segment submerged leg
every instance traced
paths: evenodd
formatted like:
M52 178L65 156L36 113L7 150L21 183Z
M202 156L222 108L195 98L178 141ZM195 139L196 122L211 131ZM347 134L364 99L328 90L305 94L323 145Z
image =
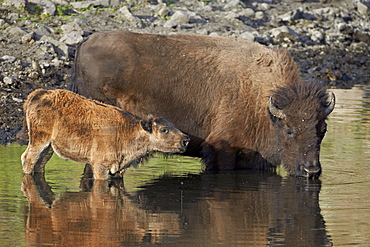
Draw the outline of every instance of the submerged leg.
M107 180L109 177L109 170L107 166L103 164L99 163L92 163L91 166L92 166L93 174L94 179L99 180Z
M221 142L209 143L204 143L202 147L203 158L203 162L205 163L207 172L208 171L215 170L230 170L235 169L235 165L236 155L237 151L229 145L229 143L225 141L219 141Z

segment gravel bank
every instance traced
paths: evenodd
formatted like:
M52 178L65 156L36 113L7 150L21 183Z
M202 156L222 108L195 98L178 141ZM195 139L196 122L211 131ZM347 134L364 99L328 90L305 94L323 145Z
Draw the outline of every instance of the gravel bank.
M319 80L331 87L348 88L355 84L366 84L369 80L370 54L370 2L354 0L281 1L273 0L242 1L238 0L182 1L140 1L102 0L79 2L69 2L65 0L0 0L0 144L6 144L15 141L15 135L21 129L23 115L22 104L28 93L37 88L68 88L72 80L74 53L79 42L94 32L123 29L140 32L169 34L170 33L193 33L214 36L228 36L252 40L274 48L287 48L300 66L302 78L306 80Z

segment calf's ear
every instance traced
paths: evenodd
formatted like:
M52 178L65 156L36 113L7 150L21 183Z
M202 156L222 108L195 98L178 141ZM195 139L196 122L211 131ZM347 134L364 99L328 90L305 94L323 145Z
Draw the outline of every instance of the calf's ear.
M141 127L146 131L150 133L152 133L152 127L150 122L146 120L140 120Z

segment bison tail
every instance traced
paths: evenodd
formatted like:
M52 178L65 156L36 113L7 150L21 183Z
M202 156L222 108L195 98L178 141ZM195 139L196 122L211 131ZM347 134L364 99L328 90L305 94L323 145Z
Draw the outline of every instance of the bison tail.
M79 93L78 86L80 83L84 83L79 80L82 80L83 76L79 74L81 71L79 67L80 62L77 60L79 60L79 56L80 50L83 44L87 41L89 37L87 37L81 42L79 44L76 50L74 60L74 67L72 77L72 82L70 86L67 89L73 92L78 93Z

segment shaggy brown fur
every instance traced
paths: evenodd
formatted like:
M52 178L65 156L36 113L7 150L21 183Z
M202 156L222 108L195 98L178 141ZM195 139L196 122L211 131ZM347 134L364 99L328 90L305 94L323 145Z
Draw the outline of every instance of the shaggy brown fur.
M28 175L34 170L38 172L44 172L44 167L54 151L61 157L78 162L90 163L92 168L95 179L107 179L109 174L116 174L129 166L135 161L139 162L141 157L156 151L172 153L185 151L189 138L168 121L162 118L153 118L145 120L126 112L116 107L101 103L97 101L89 100L82 96L66 90L48 90L38 89L30 94L24 105L24 109L26 116L27 127L29 134L29 146L22 156L23 172Z
M191 135L191 141L185 155L202 157L207 170L245 168L263 169L276 166L283 163L291 174L301 176L306 166L314 166L316 171L320 171L320 165L317 160L318 150L311 160L301 158L301 153L290 154L289 150L282 151L280 145L285 145L281 140L279 132L285 133L290 119L301 119L300 115L293 116L294 108L307 108L307 112L314 120L305 126L306 131L302 135L317 138L315 143L298 142L290 139L287 144L300 146L304 149L308 146L317 151L322 138L314 128L323 124L326 116L330 111L326 110L327 103L321 100L328 98L307 97L310 89L322 91L327 95L325 88L319 84L305 84L300 81L299 69L286 50L273 50L256 43L234 38L220 37L216 38L198 35L164 35L140 34L123 31L92 34L78 49L75 62L75 81L74 90L88 97L116 105L139 116L150 113L163 116L175 123L179 128ZM287 118L280 121L279 126L269 111L269 98L273 96L271 101L275 103L276 92L283 92L287 88L293 88L289 92L299 92L300 102L294 101L290 108L285 105L283 110ZM328 109L334 109L334 100ZM288 155L292 157L287 160L281 158ZM290 114L288 108L293 110Z

